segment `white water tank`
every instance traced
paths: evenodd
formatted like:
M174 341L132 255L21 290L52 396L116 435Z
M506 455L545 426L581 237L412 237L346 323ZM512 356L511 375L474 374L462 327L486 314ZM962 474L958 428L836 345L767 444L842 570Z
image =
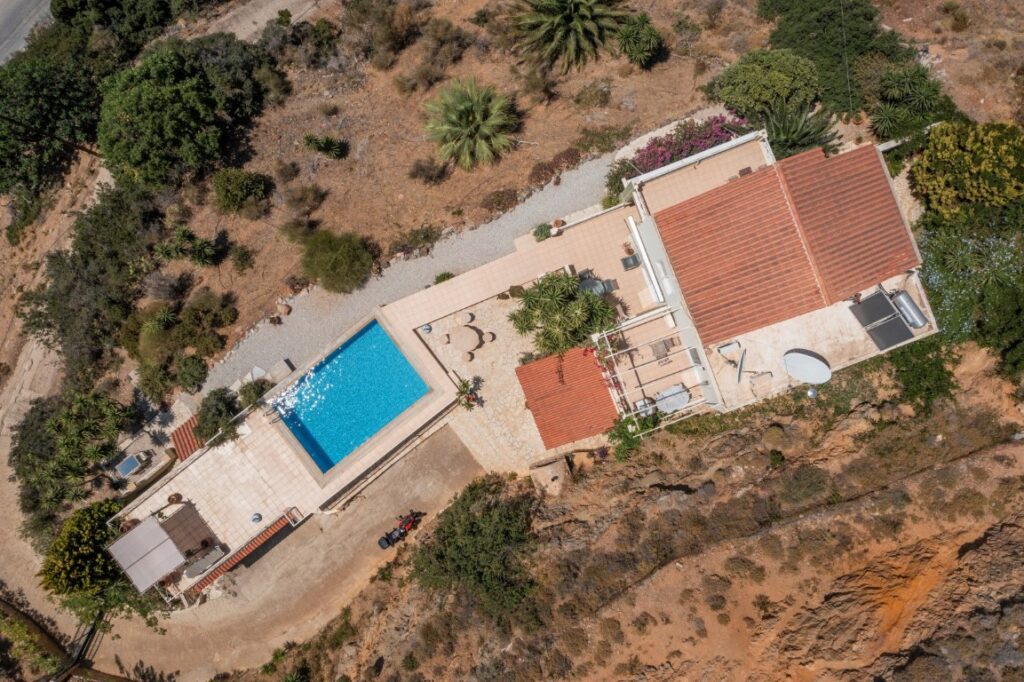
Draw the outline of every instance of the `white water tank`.
M927 319L919 307L906 290L899 290L892 295L891 300L906 323L911 327L916 329L924 327L927 323Z

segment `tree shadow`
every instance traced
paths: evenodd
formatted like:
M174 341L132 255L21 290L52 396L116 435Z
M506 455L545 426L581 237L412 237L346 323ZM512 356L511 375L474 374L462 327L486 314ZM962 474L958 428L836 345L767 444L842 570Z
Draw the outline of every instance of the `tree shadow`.
M118 668L120 675L141 682L176 682L181 671L168 672L160 671L140 660L130 666L126 665L118 655L115 655L115 662Z

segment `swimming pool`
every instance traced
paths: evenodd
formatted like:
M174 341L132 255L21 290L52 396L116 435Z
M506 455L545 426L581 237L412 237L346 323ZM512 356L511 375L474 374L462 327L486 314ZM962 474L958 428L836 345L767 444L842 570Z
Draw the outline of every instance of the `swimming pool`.
M361 329L276 398L274 404L288 428L309 454L321 472L325 473L368 440L429 391L427 385L378 322L374 320Z

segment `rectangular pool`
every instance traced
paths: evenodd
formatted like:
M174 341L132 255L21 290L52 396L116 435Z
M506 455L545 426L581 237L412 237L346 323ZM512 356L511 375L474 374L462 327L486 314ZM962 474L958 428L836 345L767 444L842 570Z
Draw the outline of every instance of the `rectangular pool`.
M374 320L361 329L305 374L273 401L284 422L322 472L326 472L367 441L429 391L428 387L384 329Z

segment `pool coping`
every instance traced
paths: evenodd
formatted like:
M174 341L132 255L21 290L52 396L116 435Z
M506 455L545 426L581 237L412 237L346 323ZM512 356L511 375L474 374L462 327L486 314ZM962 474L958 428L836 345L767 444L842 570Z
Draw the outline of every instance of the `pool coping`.
M427 363L418 349L410 349L392 322L383 315L381 306L377 306L372 313L365 316L326 346L310 361L292 371L261 398L260 406L267 414L274 413L270 424L284 438L309 474L326 495L318 504L320 508L330 504L362 478L380 467L388 457L404 446L455 402L454 382L441 365ZM325 472L321 471L310 454L280 417L272 401L281 394L372 322L378 323L427 386L427 391L370 437Z

